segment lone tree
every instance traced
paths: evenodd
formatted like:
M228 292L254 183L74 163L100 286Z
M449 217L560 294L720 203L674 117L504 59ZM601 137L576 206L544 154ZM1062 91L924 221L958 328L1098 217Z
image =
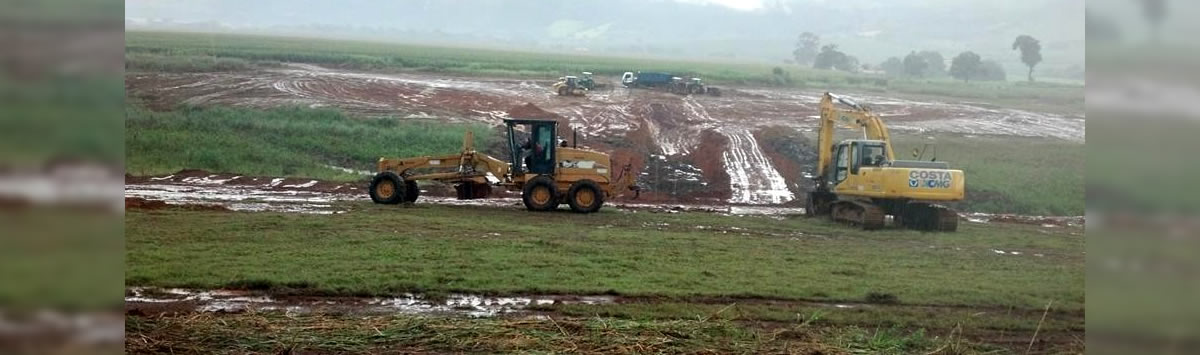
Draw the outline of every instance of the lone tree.
M820 53L815 58L813 62L813 68L828 70L832 69L837 65L845 61L846 55L842 52L838 51L838 46L835 44L829 44L821 47Z
M1028 82L1034 82L1033 72L1036 65L1042 61L1042 56L1040 52L1041 48L1040 41L1028 35L1022 35L1017 37L1012 46L1013 51L1019 49L1021 53L1021 59L1024 64L1029 67L1028 76Z
M1166 5L1166 0L1142 0L1143 8L1143 15L1150 24L1154 27L1152 37L1154 41L1159 41L1161 34L1161 25L1167 14Z
M903 61L904 67L904 71L907 75L917 77L923 77L928 67L925 57L918 55L915 51L907 55Z
M964 82L969 82L970 78L975 75L980 71L981 63L981 58L978 54L968 51L960 54L953 59L950 68L950 74L955 78L964 80Z
M815 58L817 57L820 46L820 40L818 36L810 32L803 32L798 38L793 54L796 63L802 65L807 65L812 64Z

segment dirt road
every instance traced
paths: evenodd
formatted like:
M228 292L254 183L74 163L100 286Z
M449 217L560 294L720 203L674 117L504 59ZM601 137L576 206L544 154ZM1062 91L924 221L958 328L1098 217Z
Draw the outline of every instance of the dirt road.
M559 98L548 90L549 82L507 79L441 77L429 74L379 74L339 71L306 64L289 64L277 69L226 73L147 73L126 75L129 94L146 99L151 107L165 109L180 104L213 104L264 108L285 105L302 105L312 107L336 107L353 113L499 124L499 119L509 116L505 109L528 103L566 118L586 142L595 137L625 137L633 154L658 154L669 164L682 164L700 170L703 193L733 203L756 204L779 204L794 200L800 191L796 182L785 181L767 149L755 139L754 132L780 126L803 130L814 130L820 92L813 90L746 88L723 88L724 96L681 96L654 91L621 89L597 91L584 98ZM919 101L845 93L869 104L888 119L890 129L901 131L1044 137L1082 142L1085 136L1083 118L1000 108L978 103ZM722 142L701 142L706 133L723 136ZM722 147L701 147L721 143Z

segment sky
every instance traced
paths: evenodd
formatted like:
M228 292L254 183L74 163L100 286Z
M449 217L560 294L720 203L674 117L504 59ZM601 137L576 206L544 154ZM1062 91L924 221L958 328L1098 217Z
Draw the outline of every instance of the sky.
M968 50L1001 64L1011 73L1020 73L1022 65L1010 46L1016 36L1028 34L1042 41L1045 60L1040 69L1048 75L1082 76L1084 58L1084 0L963 1L959 0L587 0L556 1L520 0L283 0L126 0L126 30L156 29L267 34L459 45L478 45L524 50L563 51L788 64L798 36L805 31L820 35L822 44L833 44L866 64L878 64L891 57L902 57L913 51L934 50L947 59Z
M676 0L683 3L718 5L737 10L746 11L763 9L764 5L762 0Z

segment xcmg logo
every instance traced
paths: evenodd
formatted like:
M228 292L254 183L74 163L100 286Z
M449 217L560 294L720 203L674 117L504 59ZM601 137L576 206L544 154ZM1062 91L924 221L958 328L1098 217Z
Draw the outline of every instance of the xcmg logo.
M910 170L909 175L909 186L913 188L950 188L952 184L952 175L949 171L933 170Z

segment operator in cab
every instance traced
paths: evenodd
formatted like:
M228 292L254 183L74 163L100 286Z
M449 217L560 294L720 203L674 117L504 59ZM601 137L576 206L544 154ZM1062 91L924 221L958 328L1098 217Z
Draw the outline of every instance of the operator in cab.
M532 160L534 156L543 152L544 147L540 143L536 142L532 134L529 138L521 147L523 151L524 158L524 162L526 167L526 171L532 171L533 167L533 162Z

